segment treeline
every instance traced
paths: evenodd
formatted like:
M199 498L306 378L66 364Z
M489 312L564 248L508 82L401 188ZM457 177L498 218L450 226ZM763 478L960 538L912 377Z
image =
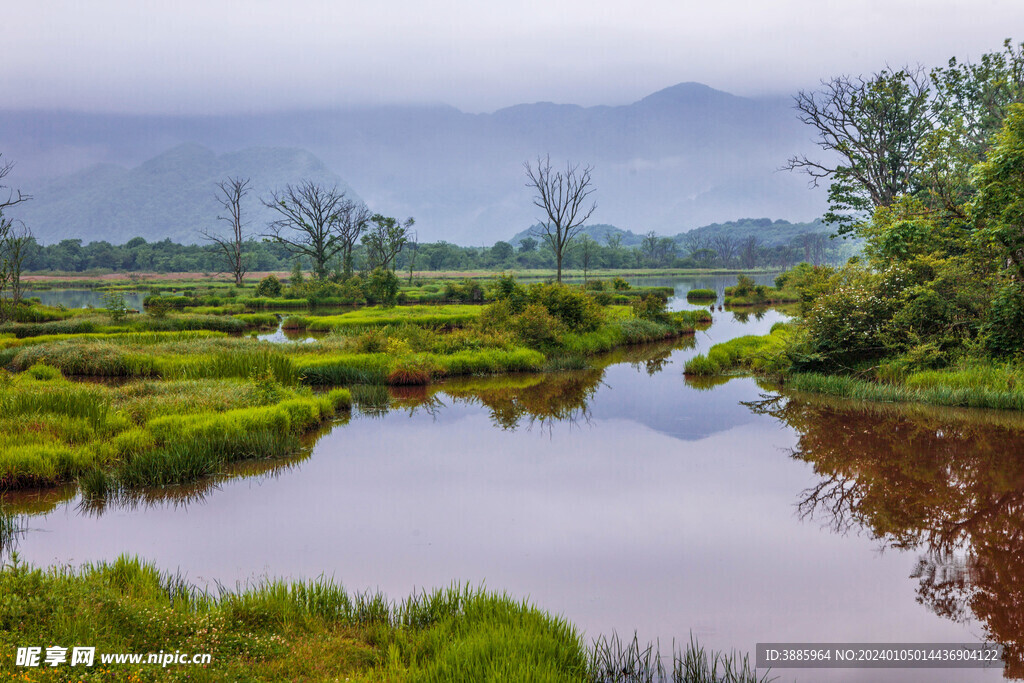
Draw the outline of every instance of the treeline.
M613 235L601 242L584 236L566 254L566 267L573 269L658 268L786 268L803 261L815 263L841 263L854 252L850 244L830 239L825 233L805 233L792 239L790 244L767 246L757 237L736 238L725 235L684 237L681 244L674 239L648 234L638 246L622 246ZM118 272L219 272L224 264L216 244L179 244L167 239L153 243L137 237L121 245L100 241L85 243L80 239L66 239L54 244L42 245L30 238L25 248L23 267L24 272L80 272L108 270ZM443 241L406 245L397 258L396 269L403 271L411 266L418 271L548 269L555 267L554 253L546 244L529 236L515 245L501 240L490 247L464 247ZM244 243L245 258L249 271L290 271L296 258L283 244L251 240ZM361 271L369 265L367 248L360 244L353 249L353 266ZM300 265L307 269L313 265L303 258ZM340 261L332 266L341 268Z

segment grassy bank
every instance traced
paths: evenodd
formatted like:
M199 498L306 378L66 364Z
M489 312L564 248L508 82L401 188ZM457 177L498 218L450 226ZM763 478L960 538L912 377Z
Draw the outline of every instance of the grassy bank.
M790 340L797 331L793 325L776 324L769 335L740 337L711 347L707 353L696 356L686 363L685 372L688 376L707 377L739 372L751 372L772 378L792 390L875 402L909 402L952 407L984 408L1024 411L1024 366L1012 361L1000 362L984 358L964 359L950 367L924 370L904 370L898 361L863 367L849 374L829 374L793 371Z
M706 652L694 643L661 659L655 647L602 638L589 648L573 624L510 596L462 586L416 594L398 602L379 594L350 593L328 579L306 582L267 581L236 591L211 595L136 559L122 557L112 563L43 570L12 562L0 575L0 671L14 681L30 671L31 680L134 681L180 680L203 681L534 681L596 683L652 680L662 670L670 682L761 681L742 657ZM95 666L18 668L13 660L17 647L55 645L70 647L88 645L96 648ZM104 664L103 653L162 653L210 654L209 664Z

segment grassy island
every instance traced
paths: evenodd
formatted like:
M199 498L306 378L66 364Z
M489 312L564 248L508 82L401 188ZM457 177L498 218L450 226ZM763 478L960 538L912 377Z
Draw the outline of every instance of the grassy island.
M281 456L297 449L299 439L325 421L344 419L352 402L348 388L357 385L421 385L451 377L585 368L594 355L632 344L679 338L711 322L707 311L667 312L665 292L649 289L636 296L625 283L588 283L586 287L541 283L525 286L509 276L496 279L479 298L492 303L363 307L286 316L282 328L326 334L308 343L270 343L245 334L279 325L275 313L245 313L246 305L230 305L196 314L174 301L151 299L147 313L130 313L115 300L105 311L67 310L25 301L14 308L0 332L0 490L78 483L86 495L97 496L128 487L176 484L202 477L235 460Z

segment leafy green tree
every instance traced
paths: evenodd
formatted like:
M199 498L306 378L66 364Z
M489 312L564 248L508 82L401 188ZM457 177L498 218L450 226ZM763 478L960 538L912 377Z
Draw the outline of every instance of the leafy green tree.
M364 286L366 298L370 301L375 301L386 307L392 307L396 304L399 287L399 281L394 272L379 266L370 273Z
M793 156L784 168L808 173L813 187L823 180L829 181L829 210L825 216L825 222L836 225L838 234L849 234L869 218L875 208L891 204L898 196L914 191L918 184L917 173L923 139L933 128L934 114L931 107L929 82L920 69L903 69L894 71L884 70L867 77L838 76L823 82L820 91L800 91L794 99L800 120L815 129L819 146L837 161L817 161L804 156Z
M537 246L538 244L537 240L531 237L527 237L519 240L519 249L520 253L530 253L536 251Z
M393 272L395 265L395 259L409 241L411 236L411 229L414 224L414 219L410 217L404 223L393 217L387 217L380 214L374 214L370 219L370 225L361 240L369 252L371 266L375 268L380 267Z
M514 255L514 249L511 244L505 241L497 241L491 249L491 255L494 260L499 263L505 262Z
M1010 105L1002 130L998 134L987 160L976 167L975 177L978 193L974 203L974 212L981 224L981 234L995 246L1010 267L1011 277L1024 282L1024 104Z
M599 244L588 235L584 235L581 239L578 247L580 263L584 272L584 282L587 281L589 271L595 267L600 248Z
M260 281L256 289L256 296L261 297L275 298L281 296L282 287L280 282L275 275L269 274Z

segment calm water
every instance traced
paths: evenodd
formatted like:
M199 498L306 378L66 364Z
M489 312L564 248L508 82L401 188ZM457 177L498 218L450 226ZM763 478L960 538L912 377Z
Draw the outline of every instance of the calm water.
M64 289L58 290L26 290L23 295L27 298L39 298L42 304L50 306L63 305L68 308L104 308L106 292L85 289L81 290ZM121 292L128 308L141 311L146 294L142 292Z
M783 316L773 311L746 315L716 312L713 326L688 343L622 351L598 369L565 374L470 380L399 392L362 389L352 419L322 433L308 452L285 462L250 464L236 474L186 489L148 492L137 501L84 511L72 491L39 497L18 551L34 564L77 563L134 553L202 582L331 575L351 589L380 589L395 597L460 580L520 595L570 619L592 636L616 632L669 642L696 635L705 646L753 651L756 641L943 642L976 641L992 635L1009 642L1024 640L1024 461L1024 423L1016 417L983 412L867 407L808 398L785 399L749 377L694 385L682 377L684 360L723 339L766 332ZM781 680L996 681L999 671L777 670ZM708 279L676 283L679 297L691 286L720 288L734 278Z

